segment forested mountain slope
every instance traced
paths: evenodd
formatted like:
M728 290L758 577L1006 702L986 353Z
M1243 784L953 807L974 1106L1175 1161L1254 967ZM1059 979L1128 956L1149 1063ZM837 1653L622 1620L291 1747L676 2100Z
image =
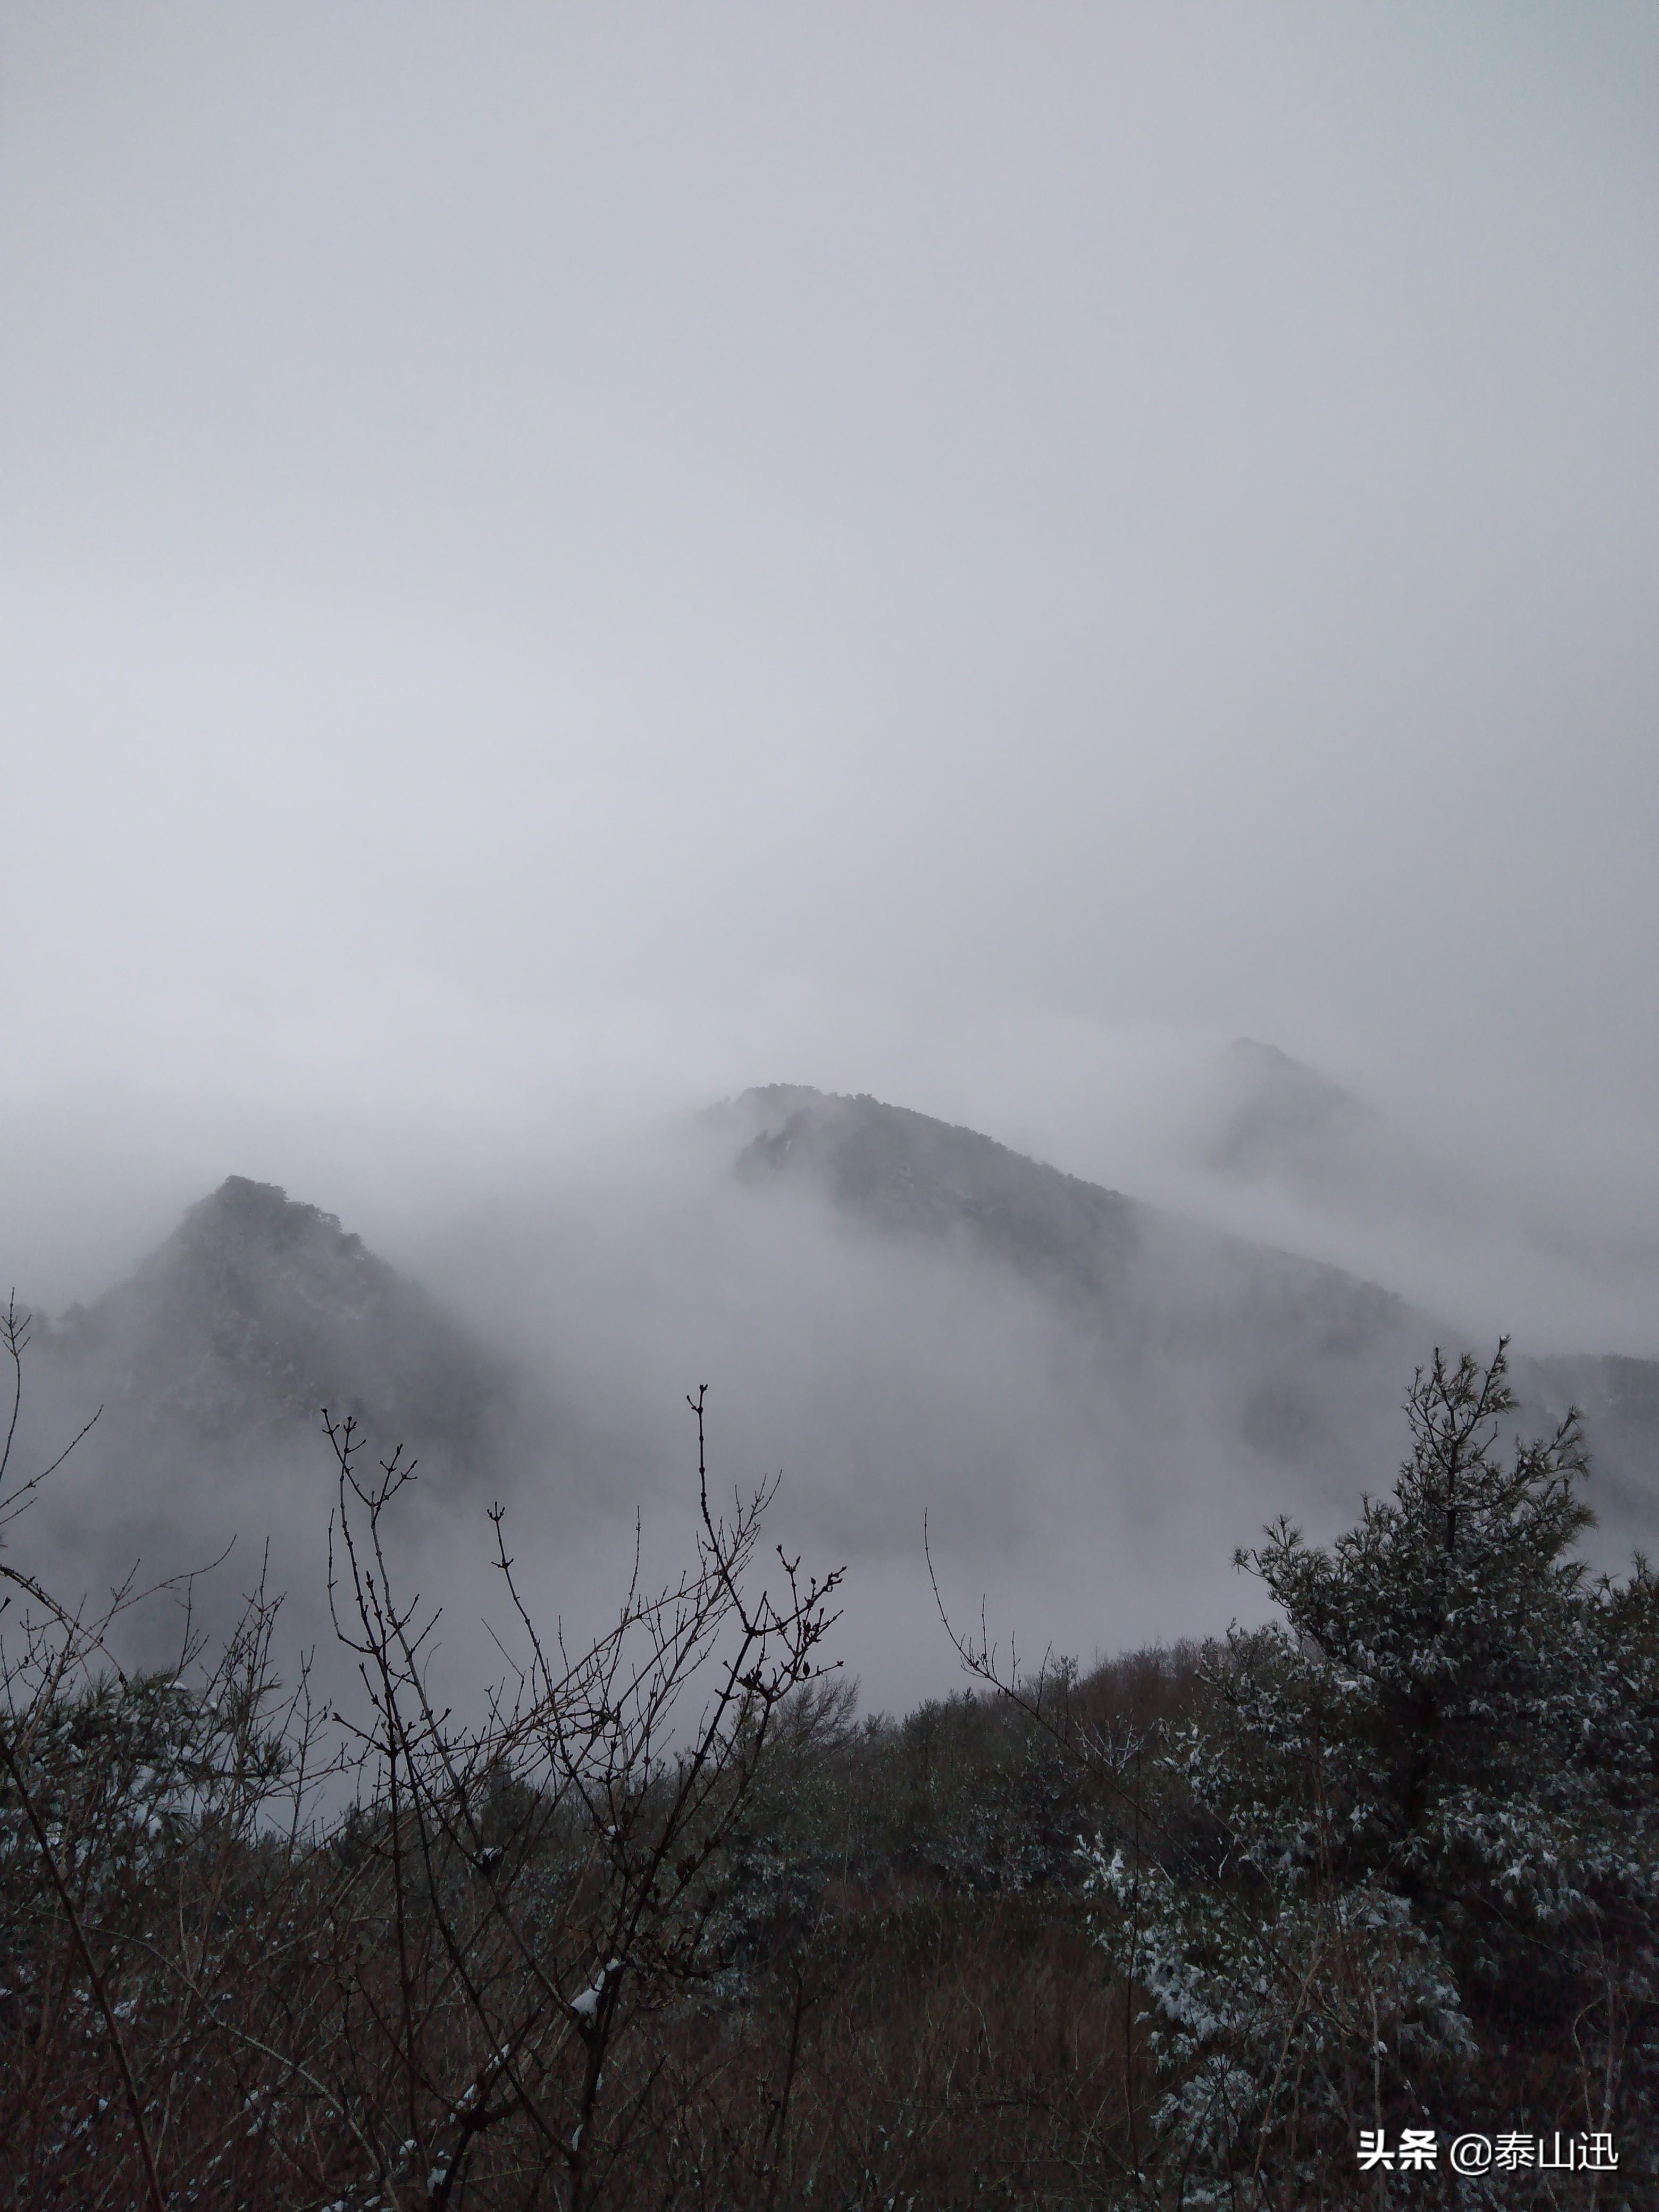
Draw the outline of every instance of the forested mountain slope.
M478 1271L501 1286L495 1310L465 1322L328 1215L271 1186L232 1176L121 1284L38 1332L27 1425L33 1448L64 1437L100 1404L103 1414L45 1510L62 1555L171 1564L276 1532L284 1576L315 1581L310 1552L329 1510L319 1408L356 1415L380 1451L399 1441L420 1456L424 1514L508 1498L580 1586L575 1527L678 1511L684 1470L678 1417L685 1385L713 1380L722 1445L734 1469L785 1465L802 1539L860 1566L871 1605L908 1622L906 1650L930 1633L918 1542L926 1510L964 1578L988 1589L999 1577L1024 1616L1088 1650L1173 1617L1187 1632L1225 1626L1230 1551L1278 1511L1335 1527L1394 1473L1404 1390L1437 1345L1462 1348L1457 1328L1350 1273L1199 1225L1026 1158L981 1134L877 1101L777 1085L748 1093L705 1118L701 1168L641 1169L591 1200L579 1236L526 1212ZM1659 1365L1518 1345L1512 1366L1527 1425L1547 1425L1576 1400L1588 1414L1599 1558L1652 1543L1659 1449Z
M1389 1470L1389 1443L1407 1382L1435 1346L1454 1344L1455 1326L1346 1271L1200 1226L1026 1158L985 1136L868 1097L848 1097L783 1085L752 1091L720 1112L741 1142L734 1166L744 1183L813 1188L840 1212L896 1240L923 1241L1017 1273L1097 1334L1101 1358L1129 1391L1170 1359L1184 1363L1194 1391L1220 1406L1227 1429L1248 1454L1310 1472L1353 1473L1355 1490ZM1526 1419L1551 1424L1576 1402L1585 1414L1598 1478L1593 1493L1611 1540L1645 1541L1659 1494L1659 1362L1518 1346L1511 1364ZM1341 1091L1285 1061L1312 1117L1358 1118L1365 1110Z
M489 1461L507 1387L507 1373L422 1286L402 1277L331 1214L291 1199L278 1187L234 1176L189 1210L176 1231L125 1280L43 1332L39 1348L54 1389L104 1406L103 1424L135 1448L238 1457L312 1437L322 1407L356 1417L376 1433L407 1435L452 1474L482 1472Z

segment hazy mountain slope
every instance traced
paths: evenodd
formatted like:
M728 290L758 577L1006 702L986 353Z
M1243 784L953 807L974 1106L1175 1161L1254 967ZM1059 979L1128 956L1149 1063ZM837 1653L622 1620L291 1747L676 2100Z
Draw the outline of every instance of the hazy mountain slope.
M1397 1289L1432 1310L1483 1316L1537 1343L1564 1342L1647 1358L1659 1342L1659 1246L1650 1231L1650 1194L1597 1166L1597 1135L1585 1130L1544 1173L1498 1121L1462 1137L1402 1121L1271 1045L1241 1038L1218 1054L1194 1087L1170 1101L1169 1172L1182 1206L1247 1237L1285 1242Z
M811 1178L840 1206L885 1231L963 1239L983 1255L1012 1266L1029 1279L1069 1296L1114 1303L1139 1252L1150 1212L1127 1198L1028 1160L981 1134L866 1097L842 1097L788 1085L750 1091L737 1104L738 1118L751 1114L762 1125L738 1157L738 1173L757 1184L771 1176Z
M1270 1044L1241 1037L1225 1049L1215 1071L1212 1109L1215 1117L1208 1146L1210 1164L1228 1176L1288 1175L1323 1182L1343 1173L1346 1156L1379 1136L1380 1118L1350 1091Z
M1338 1269L1178 1220L1153 1207L1024 1157L989 1138L867 1097L846 1097L780 1086L748 1092L738 1105L763 1122L738 1159L738 1173L750 1181L776 1175L814 1179L835 1203L885 1231L954 1239L1120 1328L1188 1334L1243 1323L1275 1331L1293 1318L1310 1323L1322 1348L1339 1351L1419 1333L1427 1323L1389 1292Z
M54 1398L103 1406L98 1446L151 1455L164 1447L201 1459L239 1459L316 1440L320 1407L359 1417L378 1440L404 1437L452 1477L484 1471L493 1456L509 1389L507 1373L420 1286L402 1278L331 1215L289 1198L280 1188L234 1176L189 1211L175 1233L126 1280L43 1332L38 1346L45 1379Z
M286 1593L284 1667L297 1649L319 1648L338 1675L327 1596L328 1535L337 1480L319 1410L358 1417L374 1462L400 1440L419 1458L420 1476L401 1524L410 1537L479 1510L502 1469L518 1396L512 1372L422 1288L371 1253L333 1217L270 1186L234 1176L187 1212L176 1231L116 1287L38 1330L26 1364L24 1409L15 1466L35 1470L99 1407L96 1423L7 1539L46 1586L81 1604L131 1577L139 1590L224 1558L222 1567L191 1587L187 1613L166 1589L126 1620L122 1643L130 1660L159 1664L175 1654L187 1620L209 1635L222 1634L255 1582Z
M1607 1531L1648 1552L1659 1543L1659 1362L1620 1356L1568 1355L1522 1361L1520 1374L1528 1411L1541 1427L1562 1417L1574 1404L1583 1413L1592 1454L1592 1499Z
M566 1617L610 1605L641 1510L654 1571L672 1572L690 1535L685 1389L712 1381L716 1462L723 1481L786 1468L779 1531L821 1565L850 1561L847 1652L879 1698L900 1701L950 1679L920 1541L925 1512L952 1592L1081 1652L1218 1627L1252 1596L1227 1564L1280 1510L1324 1539L1352 1519L1362 1492L1386 1489L1407 1443L1401 1403L1414 1368L1455 1338L1424 1311L1351 1273L1188 1222L1022 1156L981 1134L878 1102L778 1085L744 1095L677 1139L618 1147L613 1159L464 1232L430 1269L474 1320L466 1327L319 1210L233 1177L122 1284L42 1334L27 1449L57 1441L101 1401L105 1415L28 1524L27 1540L58 1583L201 1563L236 1535L236 1589L273 1543L270 1565L306 1636L328 1641L326 1539L334 1479L317 1408L357 1413L378 1451L401 1439L419 1455L424 1477L400 1522L425 1586L450 1594L452 1630L494 1605L483 1504L505 1496L526 1576ZM1553 1359L1518 1364L1530 1425L1577 1397L1590 1413L1604 1559L1653 1539L1659 1369L1640 1360Z
M741 1178L810 1181L839 1207L886 1235L951 1243L964 1256L1011 1268L1054 1300L1072 1324L1088 1328L1120 1401L1185 1387L1221 1417L1224 1432L1253 1453L1301 1466L1333 1453L1347 1463L1354 1430L1391 1417L1405 1381L1433 1340L1433 1324L1384 1291L1314 1262L1181 1222L1147 1206L1024 1158L988 1138L868 1097L844 1098L781 1088L749 1093L737 1108L762 1123L737 1159Z
M748 1093L730 1109L735 1126L755 1125L735 1164L745 1183L809 1182L836 1207L888 1236L943 1243L1016 1272L1095 1328L1120 1403L1146 1389L1188 1389L1218 1419L1219 1448L1239 1447L1241 1480L1249 1459L1275 1462L1329 1494L1383 1487L1404 1446L1399 1410L1407 1382L1436 1345L1462 1350L1454 1331L1387 1291L1340 1269L1189 1224L1023 1157L985 1137L881 1102L775 1085ZM1659 1492L1659 1364L1627 1358L1538 1357L1518 1346L1514 1374L1527 1418L1542 1425L1577 1401L1585 1412L1599 1480L1595 1492L1611 1541L1644 1540ZM1246 1101L1233 1132L1243 1158L1364 1129L1368 1113L1346 1093L1267 1047L1239 1048Z

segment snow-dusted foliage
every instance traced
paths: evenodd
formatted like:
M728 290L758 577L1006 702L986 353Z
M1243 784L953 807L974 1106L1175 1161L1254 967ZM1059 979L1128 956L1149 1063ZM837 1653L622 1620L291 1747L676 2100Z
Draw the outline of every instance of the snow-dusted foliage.
M1316 1884L1289 1885L1259 1902L1224 1886L1175 1881L1154 1865L1135 1871L1119 1850L1101 1865L1096 1881L1123 1914L1107 1937L1121 1970L1150 1994L1158 2011L1150 2045L1173 2083L1156 2111L1155 2124L1198 2168L1188 2202L1231 2201L1238 2195L1240 2159L1279 2190L1291 2172L1310 2179L1306 2154L1324 2142L1350 2142L1354 2115L1397 2108L1402 2077L1419 2091L1456 2081L1474 2047L1457 1989L1431 1935L1414 1922L1407 1902L1379 1887L1358 1886L1328 1895Z
M1390 1498L1365 1501L1358 1524L1322 1552L1283 1521L1238 1565L1262 1578L1284 1613L1282 1626L1232 1636L1215 1664L1201 1717L1170 1738L1161 1759L1172 1812L1134 1852L1101 1843L1090 1853L1099 1938L1150 1998L1151 2049L1169 2077L1156 2125L1188 2172L1186 2202L1321 2203L1341 2172L1352 2179L1358 2126L1524 2124L1528 2114L1486 2112L1493 2057L1531 2045L1539 2123L1615 2129L1659 2087L1657 1897L1659 1893L1659 1586L1639 1558L1626 1581L1592 1580L1571 1550L1591 1516L1579 1492L1586 1466L1576 1418L1546 1441L1498 1450L1500 1422L1511 1407L1502 1346L1489 1369L1437 1359L1407 1400L1413 1448Z

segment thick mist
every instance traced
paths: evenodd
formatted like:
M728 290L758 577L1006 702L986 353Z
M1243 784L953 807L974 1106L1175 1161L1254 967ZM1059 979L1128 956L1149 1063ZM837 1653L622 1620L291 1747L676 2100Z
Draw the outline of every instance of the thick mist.
M958 1621L986 1620L1035 1656L1048 1647L1087 1659L1149 1641L1217 1632L1260 1604L1230 1559L1281 1511L1326 1540L1354 1517L1362 1492L1386 1488L1407 1447L1404 1388L1436 1346L1489 1352L1496 1334L1186 1217L1055 1180L1014 1158L939 1218L936 1193L915 1216L916 1179L953 1133L862 1101L808 1103L833 1150L847 1115L880 1139L921 1142L854 1192L777 1150L799 1094L774 1095L617 1130L501 1194L405 1218L387 1248L440 1304L401 1289L354 1353L362 1301L349 1256L339 1338L307 1353L335 1413L358 1412L373 1459L403 1443L420 1477L393 1516L394 1555L410 1589L446 1607L441 1643L452 1692L474 1695L501 1661L491 1632L508 1629L486 1506L500 1500L521 1588L576 1643L604 1626L638 1557L647 1583L668 1582L694 1556L697 1492L689 1392L707 1382L714 1507L777 1474L770 1542L847 1576L836 1650L875 1704L900 1706L956 1679L933 1577ZM318 1684L341 1695L352 1667L335 1649L325 1592L336 1468L313 1405L266 1402L270 1361L294 1358L290 1325L267 1322L277 1353L245 1328L210 1375L189 1346L216 1316L159 1294L153 1261L117 1296L116 1321L49 1320L33 1366L21 1449L40 1459L106 1394L102 1419L12 1538L14 1553L61 1593L95 1595L137 1562L141 1583L229 1556L189 1593L198 1626L221 1629L254 1577L288 1592L283 1650L319 1649ZM1267 1162L1315 1182L1344 1166L1347 1135L1381 1119L1310 1071L1244 1046L1211 1063L1187 1114L1218 1182ZM1652 1512L1639 1480L1608 1489L1597 1556L1616 1565ZM158 1662L181 1627L176 1593L143 1611L127 1648ZM326 1271L299 1286L299 1310L334 1296ZM1498 1242L1483 1294L1495 1299L1509 1248ZM1523 1359L1564 1347L1522 1331ZM179 1425L191 1406L208 1406L217 1427ZM1358 1221L1378 1194L1356 1173ZM75 1350L103 1330L105 1357ZM999 1212L994 1175L1013 1178Z
M811 1190L751 1188L733 1177L731 1133L680 1123L627 1147L596 1148L580 1170L411 1241L421 1271L513 1384L512 1417L486 1477L463 1478L418 1428L368 1430L373 1452L404 1442L422 1473L396 1518L410 1584L445 1601L445 1644L475 1685L495 1659L479 1620L503 1620L484 1507L499 1497L523 1586L576 1639L601 1627L629 1574L637 1522L646 1579L669 1580L692 1555L696 1503L695 1432L684 1394L706 1381L715 1507L771 1474L781 1475L772 1536L816 1568L846 1565L845 1618L835 1647L877 1702L899 1705L955 1680L922 1550L925 1515L943 1588L976 1617L982 1593L1023 1636L1085 1654L1222 1625L1241 1602L1227 1561L1276 1502L1259 1468L1233 1467L1209 1397L1223 1386L1212 1362L1183 1381L1179 1346L1147 1343L1107 1358L1091 1321L964 1250L918 1247L846 1219ZM286 1640L321 1648L320 1681L339 1686L324 1593L335 1468L319 1422L289 1424L289 1441L180 1448L151 1419L143 1381L102 1418L11 1541L54 1588L95 1595L139 1560L141 1582L232 1554L191 1593L198 1622L218 1626L256 1574L287 1591ZM21 1446L39 1457L81 1410L70 1389L35 1382ZM143 1613L141 1656L159 1661L180 1622L166 1601Z
M688 1388L706 1381L721 1475L783 1471L779 1532L849 1573L846 1650L875 1698L897 1703L950 1676L919 1543L926 1510L950 1601L1079 1652L1219 1626L1253 1596L1225 1560L1279 1506L1332 1528L1405 1449L1397 1398L1433 1340L1544 1353L1659 1355L1659 914L1656 914L1659 28L1642 13L1285 9L1199 20L1155 9L769 11L738 5L592 17L502 3L486 9L15 6L0 26L0 842L11 925L0 976L0 1272L51 1316L100 1296L233 1174L325 1207L443 1302L514 1375L514 1440L493 1469L551 1601L584 1615L627 1572L636 1506L652 1562L683 1557L690 1526ZM806 1188L742 1188L697 1114L756 1084L871 1095L978 1131L1182 1221L1135 1279L1140 1332L1115 1336L983 1253L893 1237ZM300 1639L323 1635L329 1464L322 1440L246 1445L215 1468L118 1433L112 1413L26 1526L77 1590L121 1569L270 1555ZM1401 1301L1396 1380L1327 1366L1292 1420L1239 1267L1211 1231L1344 1269ZM444 1579L468 1670L486 1664L483 1498L446 1491L437 1453L409 1515L412 1565ZM80 1403L61 1376L30 1409L40 1443Z
M8 887L25 939L6 966L7 1112L86 1121L113 1097L146 1128L215 1104L288 1118L445 1116L511 1091L532 1121L641 1077L703 1094L769 1076L902 1095L881 1049L1037 1023L1261 1036L1376 1093L1378 1075L1509 1156L1615 1149L1654 1118L1655 372L1656 33L1643 15L1276 11L1270 21L968 9L945 34L922 12L652 11L628 26L502 5L463 24L444 9L9 10L1 156Z

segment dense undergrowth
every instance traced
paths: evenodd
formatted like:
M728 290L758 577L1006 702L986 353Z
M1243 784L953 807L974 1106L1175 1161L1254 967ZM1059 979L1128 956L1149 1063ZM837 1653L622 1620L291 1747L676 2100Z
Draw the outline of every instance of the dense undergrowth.
M1250 1559L1285 1614L1279 1629L1000 1680L990 1651L963 1643L975 1686L900 1718L860 1717L841 1675L818 1672L835 1592L780 1559L762 1576L765 1489L704 1525L697 1560L672 1590L628 1593L610 1636L571 1655L519 1608L515 1664L489 1709L464 1723L431 1702L422 1616L398 1599L382 1537L404 1478L398 1455L368 1477L349 1428L331 1431L339 1467L336 1613L362 1674L361 1709L324 1714L273 1677L273 1606L258 1598L230 1644L158 1676L124 1677L110 1656L118 1606L94 1621L64 1613L10 1548L0 1783L0 2201L19 2207L492 2208L1079 2207L1649 2204L1659 2200L1659 1973L1656 1968L1659 1602L1644 1567L1620 1585L1593 1583L1573 1562L1583 1467L1576 1429L1502 1459L1492 1439L1507 1404L1501 1358L1420 1376L1410 1401L1413 1451L1395 1493L1328 1555L1281 1528ZM1444 2149L1459 2130L1608 2138L1617 2169L1509 2168L1455 2182ZM1358 2130L1437 2131L1434 2172L1358 2164Z

